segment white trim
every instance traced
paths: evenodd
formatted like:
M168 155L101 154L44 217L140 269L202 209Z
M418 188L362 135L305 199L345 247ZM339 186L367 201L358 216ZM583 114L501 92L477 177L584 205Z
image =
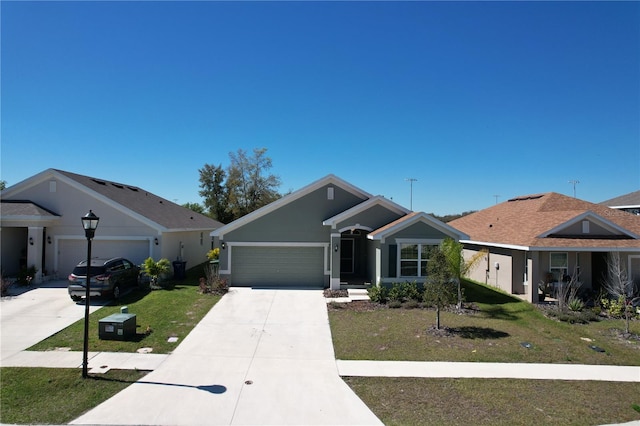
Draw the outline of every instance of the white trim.
M372 228L367 226L359 225L361 224L356 224L350 226L344 227L338 230L340 232L339 236L340 235L344 232L349 231L361 229L370 232L374 229Z
M392 235L418 222L421 222L441 232L446 235L458 240L469 237L468 235L442 222L423 212L420 212L407 219L403 220L403 218L398 219L399 222L392 226L379 232L375 231L374 233L368 235L367 238L374 240L380 240L383 244L387 236Z
M579 222L585 220L590 220L597 224L608 231L616 235L623 234L635 239L640 239L640 236L639 236L620 226L589 210L569 220L564 222L545 232L539 235L538 238L545 238Z
M330 174L318 180L271 203L211 232L211 236L223 239L225 234L241 227L280 208L311 193L316 190L328 185L333 185L353 194L355 196L364 200L371 198L370 194L354 186L332 174Z
M640 252L640 247L586 247L564 246L552 247L554 246L524 246L512 244L506 244L469 240L460 240L461 243L466 244L471 244L481 246L500 248L512 249L516 250L535 251L547 252L550 251L563 251L586 252L608 252L612 251L617 252Z
M330 226L334 229L339 222L345 221L354 216L361 213L374 206L381 206L393 212L403 216L411 212L407 209L379 195L367 200L332 217L323 221L323 225ZM373 228L368 228L368 230L373 230Z
M415 243L413 244L432 245L438 245L444 240L442 239L424 239L404 238L398 238L395 240L397 244L410 244Z

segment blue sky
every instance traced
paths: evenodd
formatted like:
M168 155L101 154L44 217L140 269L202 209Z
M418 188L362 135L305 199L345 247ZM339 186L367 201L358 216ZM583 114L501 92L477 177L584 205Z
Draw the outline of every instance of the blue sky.
M578 180L577 197L597 202L640 189L640 2L76 2L1 2L1 179L12 185L50 167L134 185L179 203L200 202L198 171L205 163L227 166L230 152L265 147L282 182L281 192L298 189L332 172L373 195L381 194L407 207L411 206L409 178L413 178L413 209L443 214L482 209L516 195L553 191L573 196L572 180Z

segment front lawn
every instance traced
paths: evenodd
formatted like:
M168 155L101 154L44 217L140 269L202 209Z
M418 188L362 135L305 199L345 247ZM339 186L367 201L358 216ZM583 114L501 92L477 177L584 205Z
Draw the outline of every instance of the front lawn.
M2 384L0 391L1 408L0 413L0 421L4 424L65 424L114 395L145 375L146 372L131 370L111 370L103 375L82 379L80 369L17 368L1 368L0 372Z
M640 421L640 384L584 381L517 380L507 379L453 379L348 377L343 379L386 425L591 425Z
M203 273L201 267L195 267L188 271L186 280L166 283L165 289L149 291L135 290L90 315L89 344L89 351L122 352L135 352L141 348L152 348L154 353L171 353L177 346L213 306L220 300L220 296L199 293L198 279ZM136 314L137 329L136 338L130 341L102 340L98 338L98 321L114 313L120 313L121 306L127 306L129 313ZM27 350L38 351L54 350L58 348L69 348L74 351L81 351L83 347L84 320L82 319L63 330L33 346ZM169 342L169 337L176 337L177 341Z
M623 365L640 365L640 341L620 338L619 331L624 328L623 320L604 320L587 324L570 324L549 319L535 306L480 284L465 283L465 292L467 299L477 310L461 314L451 311L441 313L442 327L446 327L450 332L435 333L432 327L435 323L435 311L428 309L400 309L382 308L362 311L332 303L329 308L329 316L336 358L348 360L472 361L487 362L563 363ZM640 320L631 323L631 333L640 334ZM593 350L591 345L604 349L604 353Z

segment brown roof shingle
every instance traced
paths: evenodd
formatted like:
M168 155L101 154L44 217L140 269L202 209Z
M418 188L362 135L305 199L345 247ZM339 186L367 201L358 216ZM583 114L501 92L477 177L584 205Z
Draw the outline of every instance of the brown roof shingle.
M640 235L640 217L631 214L556 193L551 192L517 197L491 207L449 222L450 225L469 235L471 241L532 247L618 247L640 248L640 239L565 237L540 237L545 233L586 212L591 212L635 235Z

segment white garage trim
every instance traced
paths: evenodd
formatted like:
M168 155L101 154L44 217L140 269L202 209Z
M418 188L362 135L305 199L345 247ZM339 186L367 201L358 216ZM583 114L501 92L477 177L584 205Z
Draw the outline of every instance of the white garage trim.
M226 250L229 250L228 259L228 269L219 271L219 273L229 275L232 273L231 268L232 263L233 247L239 247L243 246L248 247L286 247L290 248L295 247L319 247L323 248L323 253L324 275L330 275L330 269L329 264L330 260L327 254L330 243L313 243L291 242L278 243L274 242L239 242L237 243L226 243Z

